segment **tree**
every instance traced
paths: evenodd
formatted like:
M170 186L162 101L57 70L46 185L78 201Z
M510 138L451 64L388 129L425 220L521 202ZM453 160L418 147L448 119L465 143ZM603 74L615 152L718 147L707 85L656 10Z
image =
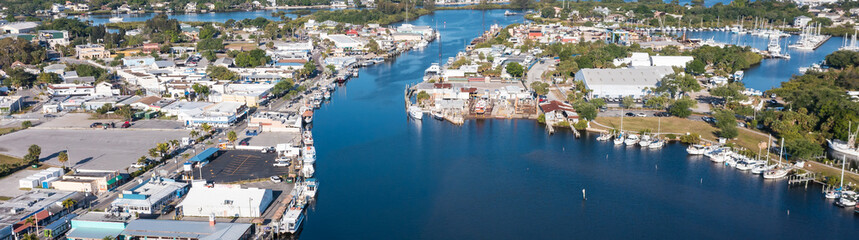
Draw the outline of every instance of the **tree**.
M733 82L711 89L710 91L711 95L720 97L724 98L728 102L735 100L742 100L747 97L741 93L745 88L743 82Z
M716 126L720 129L717 134L720 137L730 139L734 138L738 136L738 132L736 120L735 115L732 111L728 110L722 110L716 112L715 116L716 122Z
M30 127L32 126L32 122L28 120L27 121L23 121L21 124L21 127L25 129Z
M239 76L238 74L232 71L225 67L221 66L209 66L206 71L207 71L208 76L209 76L214 79L219 80L230 80L228 81L238 80Z
M589 121L596 119L598 112L597 107L592 103L590 103L582 101L578 101L574 106L575 109L579 116Z
M34 234L24 234L21 239L22 240L39 240L38 236L37 236ZM29 221L30 219L28 218L27 220ZM30 222L32 222L31 220Z
M199 136L199 132L198 132L194 130L192 130L189 134L190 137L193 138L197 138L195 137Z
M219 31L212 26L212 24L205 24L201 29L199 34L199 38L202 39L208 39L213 38L220 33Z
M512 8L519 9L526 9L531 7L534 3L534 1L532 0L511 0L510 4Z
M210 90L208 86L196 83L192 85L192 88L196 94L196 95L198 99L202 98L206 98L206 96L208 96L210 92Z
M138 158L137 162L138 164L142 164L146 163L147 159L146 156L140 156L142 157Z
M676 101L668 107L668 112L673 115L681 118L685 118L691 115L691 108L695 106L695 101L690 98L686 97Z
M689 73L698 75L699 74L703 74L706 70L706 64L700 60L696 59L687 64L686 68L686 72Z
M669 93L672 99L679 97L679 93L687 92L700 91L701 87L697 80L690 75L682 74L670 74L663 77L660 82L658 86L655 90L660 93Z
M173 140L169 140L168 142L171 146L171 147L175 149L176 148L180 145L180 142L178 140L174 139Z
M553 7L549 6L542 8L541 12L541 17L546 18L551 18L555 16L555 11Z
M859 52L843 50L841 50L832 53L826 56L825 59L828 65L835 68L843 68L851 66L859 66Z
M209 133L211 132L212 128L213 127L206 123L202 123L204 124L201 124L201 127L204 132Z
M196 49L201 52L209 50L213 50L215 51L219 50L223 50L224 48L223 40L220 38L207 38L201 40L197 42Z
M201 53L202 56L211 62L212 62L218 59L217 58L216 53L212 50L206 50Z
M28 149L28 154L24 156L24 160L28 162L28 164L37 164L40 159L41 150L40 146L33 144Z
M506 72L512 76L515 77L519 77L523 76L524 72L524 68L519 64L515 62L510 62L512 63L507 64L506 68Z
M8 76L8 85L16 87L31 87L36 80L36 76L25 71L21 68L12 68L6 72Z
M285 79L278 81L272 88L272 93L276 96L278 96L286 93L294 87L294 82L290 79Z
M126 105L124 105L115 110L114 113L115 113L120 116L123 117L124 120L131 120L133 116L133 111L130 106Z
M622 107L627 108L631 108L633 107L635 103L633 98L630 96L626 96L622 98L621 103Z
M230 131L229 133L228 131L227 137L228 139L231 143L236 141L237 139L237 135L235 131Z
M378 54L382 53L379 45L374 39L370 39L367 45L366 46L369 52L375 53Z
M333 65L329 65L331 64L327 65L326 64L326 68L332 73L330 74L335 74L337 71L336 67Z
M589 102L593 104L595 107L600 108L607 105L604 99L600 98L595 98L597 99L591 99Z
M540 82L532 82L530 86L532 90L539 95L544 95L548 94L549 90L548 87L550 86L546 83Z
M73 199L65 199L62 203L63 207L69 209L73 208L77 203L77 201Z
M62 165L64 169L66 165L66 161L67 163L69 159L67 152L65 151L61 151L58 155L58 160Z
M40 73L37 77L37 82L41 84L53 84L62 83L62 80L58 74L54 73Z

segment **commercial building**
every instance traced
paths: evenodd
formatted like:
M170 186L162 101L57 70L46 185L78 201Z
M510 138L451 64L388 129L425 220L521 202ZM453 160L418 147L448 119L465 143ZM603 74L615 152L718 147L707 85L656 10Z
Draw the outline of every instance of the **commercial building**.
M132 215L116 212L89 212L70 220L70 226L71 228L66 235L66 240L100 240L106 237L112 237L116 239L132 219Z
M158 214L161 209L172 200L182 196L187 191L188 183L178 182L171 179L166 179L158 177L154 177L144 181L144 182L129 190L123 191L111 204L112 207L128 213L149 214Z
M252 239L254 235L254 229L251 223L216 223L213 218L208 222L182 221L166 220L138 219L130 222L120 234L127 240L172 240L177 239L200 240L243 240Z
M263 132L289 132L298 133L301 131L302 123L302 119L297 113L290 113L270 112L264 111L255 113L249 118L248 128L255 128Z
M339 34L337 35L325 35L321 37L324 39L329 39L334 43L336 48L339 48L347 51L354 50L360 50L363 48L363 44L359 41L349 36Z
M0 96L0 114L7 115L17 111L21 109L22 105L22 97L20 96Z
M15 23L10 23L2 25L0 25L0 31L7 34L15 34L32 33L37 28L39 24L35 22L13 22Z
M588 94L588 98L621 98L626 96L630 96L636 98L641 98L651 93L652 89L656 88L663 77L674 72L672 67L660 66L662 67L640 67L620 69L581 69L575 75L575 80L584 82L586 88L590 90Z
M58 46L56 45L61 45L66 46L70 44L69 38L70 40L68 31L64 30L60 31L56 30L40 30L38 32L40 39L47 43L52 48Z
M244 103L238 102L221 102L219 103L213 104L204 108L198 112L187 114L189 113L178 114L179 120L184 122L188 126L199 126L206 122L209 126L220 127L228 127L235 123L240 119L246 116L248 108Z
M97 59L106 58L110 57L110 52L106 50L103 45L99 44L85 44L83 45L79 45L75 46L75 50L77 55L77 58L82 60L85 59Z
M11 225L12 230L12 234L26 233L35 230L35 225L41 226L47 226L62 218L81 206L87 199L83 193L45 189L36 189L14 198L0 203L0 228L3 225ZM36 224L27 222L27 219L32 217L36 219ZM3 233L9 230L0 230L0 239L4 239ZM65 200L71 200L64 204Z
M52 183L54 189L69 191L84 192L89 192L95 194L111 190L120 184L124 177L117 171L89 170L76 170L63 176L62 175L62 180L58 180Z
M201 216L205 217L213 215L217 217L260 217L273 200L272 190L268 189L249 188L244 189L237 185L222 185L218 184L210 188L204 186L205 182L195 182L185 198L177 208L181 208L181 213L185 216Z

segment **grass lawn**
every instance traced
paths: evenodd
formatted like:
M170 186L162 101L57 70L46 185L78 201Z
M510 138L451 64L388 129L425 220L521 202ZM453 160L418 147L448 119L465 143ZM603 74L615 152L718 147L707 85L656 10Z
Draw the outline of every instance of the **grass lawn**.
M0 135L8 134L9 133L17 130L20 128L14 127L10 127L6 128L0 128Z
M661 118L661 133L672 133L679 136L688 133L699 133L703 139L714 141L718 140L715 133L718 129L705 122L673 117L627 117L623 119L623 127L625 131L630 131L637 132L646 129L656 132ZM735 143L740 146L756 151L758 143L767 141L766 136L762 136L742 129L739 130L740 135L737 139L728 141ZM620 117L598 117L596 121L603 125L619 129L620 127ZM595 124L590 125L595 128L604 128Z
M23 160L20 158L18 158L6 155L0 154L0 164L17 164L21 162Z

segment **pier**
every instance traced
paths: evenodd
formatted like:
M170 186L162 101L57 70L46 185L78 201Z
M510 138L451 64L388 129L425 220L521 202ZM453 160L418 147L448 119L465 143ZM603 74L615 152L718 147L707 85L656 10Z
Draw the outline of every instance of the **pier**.
M791 175L788 180L788 185L794 185L803 184L804 182L806 189L807 187L809 182L814 182L818 174L811 172L808 173Z

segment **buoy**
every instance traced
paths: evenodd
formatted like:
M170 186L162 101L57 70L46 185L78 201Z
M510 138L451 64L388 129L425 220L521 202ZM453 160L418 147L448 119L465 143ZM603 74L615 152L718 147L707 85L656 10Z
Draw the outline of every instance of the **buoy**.
M700 181L701 185L703 182L703 178L701 178Z

